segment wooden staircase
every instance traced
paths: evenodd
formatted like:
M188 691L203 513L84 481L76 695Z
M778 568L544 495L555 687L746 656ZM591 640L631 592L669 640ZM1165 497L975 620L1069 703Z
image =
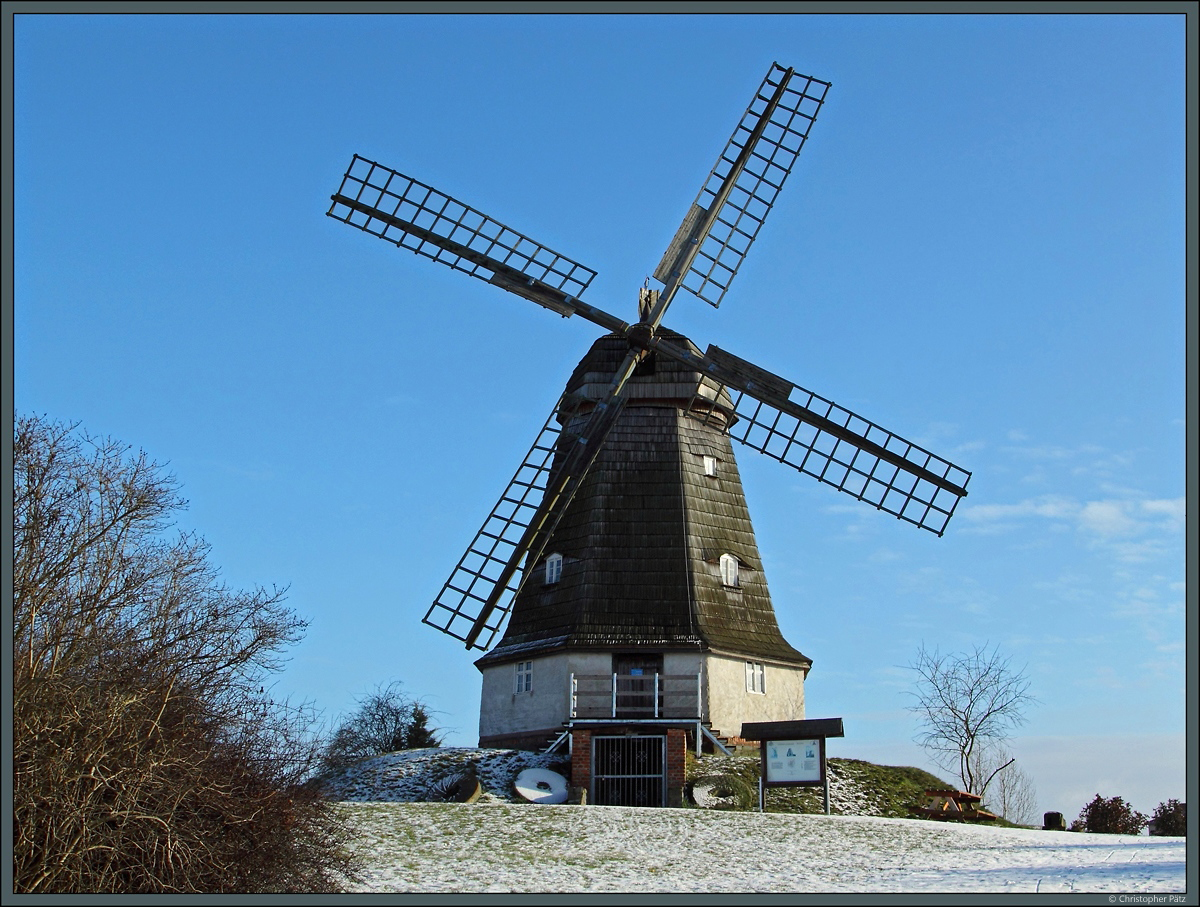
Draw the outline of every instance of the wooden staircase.
M716 753L718 745L728 753L732 753L730 749L733 745L731 738L725 735L720 731L714 729L710 721L702 721L701 726L707 731L705 743L706 745L702 744L703 751Z

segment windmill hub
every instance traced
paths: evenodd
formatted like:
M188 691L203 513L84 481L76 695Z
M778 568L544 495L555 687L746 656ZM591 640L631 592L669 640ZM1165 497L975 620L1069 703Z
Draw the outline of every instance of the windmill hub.
M645 321L641 321L629 327L626 337L631 348L641 351L648 351L657 332L656 326Z

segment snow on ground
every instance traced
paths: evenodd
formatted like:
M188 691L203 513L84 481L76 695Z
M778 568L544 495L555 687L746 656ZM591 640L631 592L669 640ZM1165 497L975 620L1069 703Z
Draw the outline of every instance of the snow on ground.
M1048 892L1179 893L1185 892L1185 839L1067 833L861 816L832 816L704 810L530 804L519 801L509 788L512 777L523 767L552 765L562 758L514 751L445 749L392 754L358 765L331 787L358 830L367 873L352 890L367 892L557 892L610 891L742 893L747 892ZM472 804L420 802L431 778L461 770L464 761L474 764L488 793Z
M360 833L363 852L369 857L366 879L354 890L376 892L556 892L611 891L740 893L749 892L1167 892L1184 892L1185 851L1183 839L1132 837L955 825L917 820L678 809L518 804L392 803L345 803Z
M566 756L515 750L444 747L395 752L363 761L345 770L343 774L326 783L326 791L332 798L347 801L373 801L410 802L424 800L431 781L471 768L477 775L485 792L478 802L517 802L521 800L512 790L511 780L524 768L545 768L566 763Z

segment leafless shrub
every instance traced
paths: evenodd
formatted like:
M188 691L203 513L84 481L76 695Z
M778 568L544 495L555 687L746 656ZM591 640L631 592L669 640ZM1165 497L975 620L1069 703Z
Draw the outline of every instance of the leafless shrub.
M975 764L974 777L981 780L981 788L975 792L983 797L987 808L1014 824L1031 825L1038 819L1036 789L1033 782L1006 748L998 744L978 746L972 757Z
M283 590L234 591L221 584L204 541L185 532L169 536L171 515L184 505L175 480L158 464L114 441L77 434L75 427L22 416L14 431L14 663L13 690L14 769L14 887L21 892L110 892L114 893L332 891L356 870L338 814L305 781L314 771L319 751L310 710L272 701L264 686L286 647L299 640L306 624L283 606Z
M386 685L380 685L371 693L360 699L354 712L340 723L322 756L322 769L328 772L337 771L365 758L401 750L440 746L441 732L430 726L432 714L423 701L404 693L400 682L393 681Z

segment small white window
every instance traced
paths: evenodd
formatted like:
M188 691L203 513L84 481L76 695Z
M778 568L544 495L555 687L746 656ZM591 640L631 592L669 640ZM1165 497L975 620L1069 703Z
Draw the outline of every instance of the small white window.
M703 455L703 468L705 476L713 477L717 476L718 461L716 457L707 455Z
M530 661L516 663L515 693L528 692L532 690L532 662Z
M723 584L728 587L737 587L740 585L739 580L739 566L738 559L734 556L730 554L723 554L720 559L720 564L721 576Z
M563 558L558 552L547 556L545 567L545 584L551 584L557 583L561 578Z
M746 674L746 691L756 693L765 693L765 668L762 663L752 662L746 662L745 666Z

